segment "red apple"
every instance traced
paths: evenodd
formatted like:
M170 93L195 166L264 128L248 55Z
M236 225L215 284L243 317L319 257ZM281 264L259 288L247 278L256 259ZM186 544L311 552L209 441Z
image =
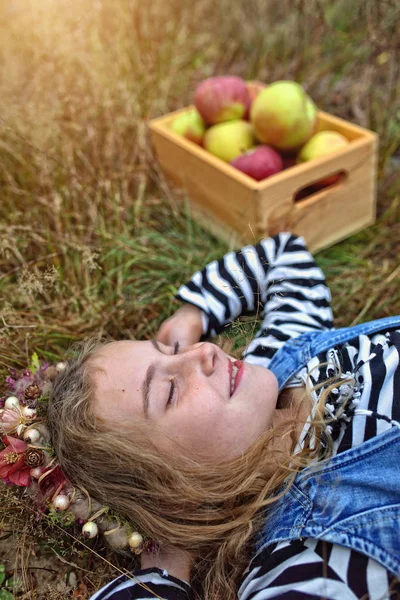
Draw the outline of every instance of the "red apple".
M248 89L243 79L235 76L220 76L209 78L200 83L195 90L194 99L195 106L206 123L210 125L232 120L242 119L246 112L250 102Z
M260 92L251 106L250 119L254 126L255 135L262 143L270 145L280 150L296 150L311 138L315 130L317 114L316 106L300 85L293 81L278 81L270 85Z
M235 158L252 147L254 143L254 139L253 128L249 122L242 120L235 120L221 123L214 125L207 130L204 137L204 148L214 155L227 162L231 162Z
M300 163L315 159L337 151L344 148L349 144L349 140L341 134L335 131L326 130L315 134L302 148L298 156L297 162ZM340 178L340 174L335 174L317 182L313 183L313 187L321 188L336 183Z
M268 146L262 145L250 149L250 150L233 160L230 164L244 173L258 181L262 180L277 173L283 169L283 161L281 156L272 148Z
M176 117L172 123L171 128L174 132L188 139L197 144L202 145L204 134L206 129L205 124L199 113L195 108L192 108Z
M265 83L255 80L246 81L246 85L249 93L249 98L250 100L248 108L244 117L245 119L249 119L251 106L255 99L261 91L267 87Z

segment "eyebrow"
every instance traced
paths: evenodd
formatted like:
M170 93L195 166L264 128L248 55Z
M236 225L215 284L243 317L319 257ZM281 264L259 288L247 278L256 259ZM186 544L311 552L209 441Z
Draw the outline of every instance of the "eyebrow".
M145 418L148 419L149 417L149 412L150 394L152 381L156 370L156 363L152 363L148 368L146 372L145 378L142 385L143 407ZM156 350L162 354L165 354L161 351L160 347L155 339L150 340Z

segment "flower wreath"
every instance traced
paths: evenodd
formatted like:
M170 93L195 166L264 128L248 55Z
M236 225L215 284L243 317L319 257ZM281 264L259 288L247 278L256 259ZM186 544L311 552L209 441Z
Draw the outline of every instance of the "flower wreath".
M160 546L151 539L145 539L139 532L135 531L122 519L111 515L109 509L90 497L85 488L74 486L63 473L51 444L50 436L46 423L46 409L53 382L59 373L65 369L65 363L60 362L55 365L40 362L38 355L34 352L29 368L18 371L14 369L8 369L10 374L5 381L11 394L0 398L0 427L1 441L4 447L0 452L0 480L7 485L14 485L24 488L40 515L63 513L63 524L77 524L82 527L82 536L87 539L96 537L100 531L114 549L129 549L136 554L156 552Z

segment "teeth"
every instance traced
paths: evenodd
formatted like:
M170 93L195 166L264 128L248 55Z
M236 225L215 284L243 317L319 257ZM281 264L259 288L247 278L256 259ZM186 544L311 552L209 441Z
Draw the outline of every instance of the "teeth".
M231 395L232 395L234 388L235 381L237 373L239 369L234 365L233 366L231 378Z

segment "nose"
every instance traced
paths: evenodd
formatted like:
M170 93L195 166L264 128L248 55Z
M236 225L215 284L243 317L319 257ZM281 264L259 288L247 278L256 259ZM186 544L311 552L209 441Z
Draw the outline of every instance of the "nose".
M217 357L217 350L214 344L207 342L202 342L187 347L180 352L177 356L180 360L183 367L200 367L205 376L209 376L214 374Z

